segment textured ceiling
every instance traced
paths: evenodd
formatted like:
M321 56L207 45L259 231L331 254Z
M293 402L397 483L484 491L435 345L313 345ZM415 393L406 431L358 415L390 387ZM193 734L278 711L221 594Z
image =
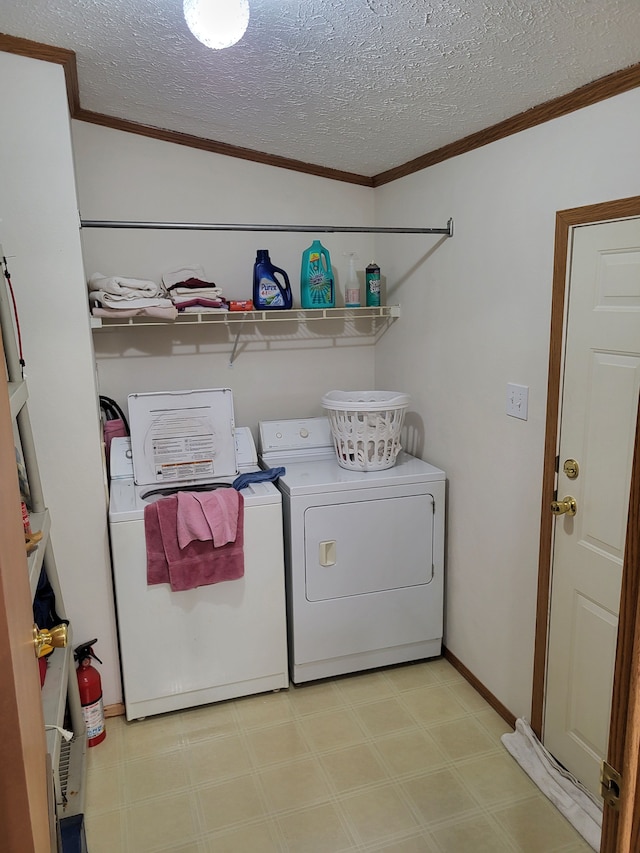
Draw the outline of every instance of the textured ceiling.
M636 0L360 0L250 0L251 15L247 32L236 46L220 51L209 50L193 38L182 17L182 0L2 0L0 31L76 52L81 106L87 110L371 177L616 71L640 62L640 3Z

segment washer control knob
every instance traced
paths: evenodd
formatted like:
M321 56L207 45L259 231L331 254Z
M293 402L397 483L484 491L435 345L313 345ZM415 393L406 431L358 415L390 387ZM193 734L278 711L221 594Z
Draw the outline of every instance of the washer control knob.
M277 433L276 431L276 437L277 439L281 439L282 437L282 433L278 431Z
M309 431L305 428L304 427L300 429L300 436L303 438L308 438L309 434Z

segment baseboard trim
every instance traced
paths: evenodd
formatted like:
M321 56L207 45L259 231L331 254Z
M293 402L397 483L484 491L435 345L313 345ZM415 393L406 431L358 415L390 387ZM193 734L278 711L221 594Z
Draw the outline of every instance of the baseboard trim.
M515 729L516 718L488 689L484 684L477 679L475 675L447 648L443 645L442 652L443 656L477 691L487 702L511 727Z
M442 646L442 655L471 685L504 720L513 728L515 727L516 718L486 687L446 646ZM115 703L104 707L105 718L120 716L125 715L125 708L124 703Z

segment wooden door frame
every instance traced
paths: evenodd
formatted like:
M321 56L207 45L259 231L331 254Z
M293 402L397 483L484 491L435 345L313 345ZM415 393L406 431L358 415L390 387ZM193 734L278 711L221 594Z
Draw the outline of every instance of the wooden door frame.
M0 377L0 722L3 734L0 750L0 823L2 835L2 849L11 853L43 853L51 849L49 817L47 753L38 667L34 654L32 635L33 626L32 603L28 575L10 408L6 379L3 373ZM0 351L2 347L2 336L0 332Z
M626 736L622 745L620 736L610 737L610 741L614 740L620 753L612 756L612 747L610 742L608 760L612 766L621 768L624 775L624 781L617 835L618 850L622 853L640 850L640 665L640 599L639 595L640 573L640 552L638 530L640 515L640 403L636 431L633 471L630 489L629 518L625 548L625 571L621 598L625 611L624 621L633 625L633 636L630 631L617 641L625 644L623 650L617 654L615 671L611 731L615 727ZM627 693L617 702L617 692L623 683Z
M542 491L537 602L533 676L531 726L538 736L542 737L551 577L553 530L553 517L549 509L555 488L557 447L560 407L561 372L563 360L565 309L572 228L576 226L640 216L640 195L588 206L558 211L556 218L546 423ZM640 742L640 708L629 707L631 678L637 679L640 656L640 629L638 556L640 552L640 526L637 521L638 491L640 487L640 423L637 428L621 594L608 752L607 761L625 776L626 767L634 779L640 774L637 759L633 759L633 746ZM639 830L640 812L640 785L630 785L623 798L623 820L619 822L617 813L607 806L604 811L601 853L623 853L637 849L626 845Z

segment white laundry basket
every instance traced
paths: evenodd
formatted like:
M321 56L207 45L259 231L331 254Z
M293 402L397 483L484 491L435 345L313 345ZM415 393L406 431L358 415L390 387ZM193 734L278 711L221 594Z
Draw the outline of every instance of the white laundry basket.
M400 436L405 414L410 400L409 395L397 392L379 391L330 391L322 397L322 404L328 415L339 466L348 469L362 471L384 470L393 466L401 449Z

